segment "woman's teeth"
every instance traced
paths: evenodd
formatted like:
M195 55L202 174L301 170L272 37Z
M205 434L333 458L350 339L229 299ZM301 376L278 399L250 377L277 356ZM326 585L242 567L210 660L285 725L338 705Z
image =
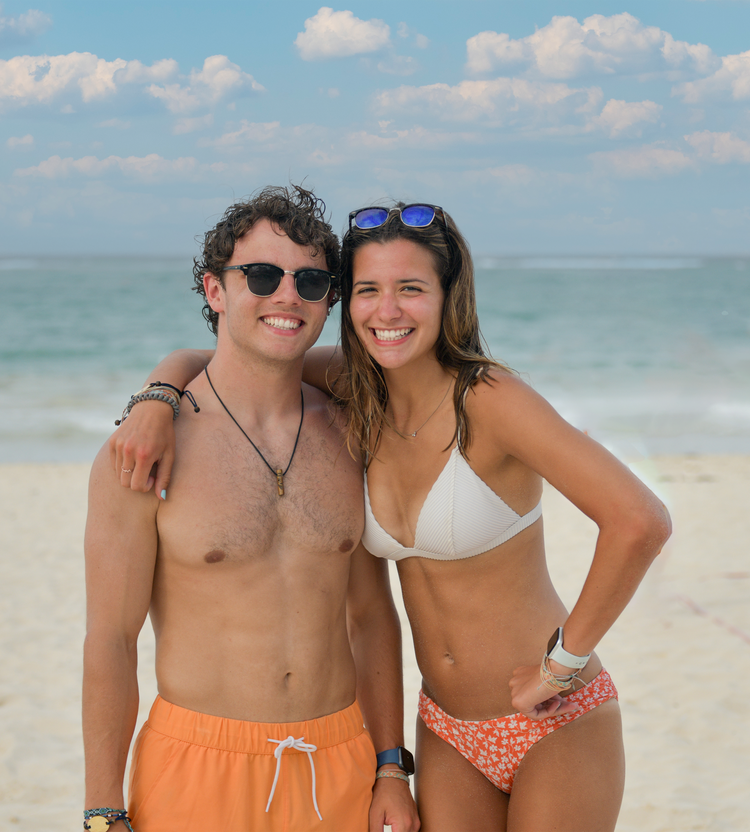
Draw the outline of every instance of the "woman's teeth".
M404 329L388 330L383 330L375 329L374 332L377 339L383 341L394 341L404 337L412 331L412 328L402 328Z

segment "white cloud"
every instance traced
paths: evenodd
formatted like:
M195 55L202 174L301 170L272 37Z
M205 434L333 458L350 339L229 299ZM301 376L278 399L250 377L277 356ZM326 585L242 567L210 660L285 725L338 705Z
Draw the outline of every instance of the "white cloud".
M658 144L652 144L635 148L593 153L589 157L597 169L605 173L610 173L622 178L657 178L664 175L674 175L688 168L695 166L695 161L679 150Z
M30 133L21 137L11 137L7 139L6 144L10 150L19 148L24 149L30 149L34 142L34 138Z
M147 66L136 60L116 59L108 62L91 53L75 53L53 56L21 56L0 62L0 104L6 109L37 104L48 105L61 98L80 97L84 103L111 97L127 86L144 87L147 94L162 101L172 113L187 113L201 107L208 107L232 94L238 96L263 91L263 87L225 56L217 55L206 58L200 70L193 69L184 82L165 83L177 76L179 67L175 60L164 59ZM76 112L69 99L60 111L69 113Z
M305 31L298 34L295 43L301 58L307 61L364 54L378 51L390 44L390 28L382 20L374 19L365 21L355 17L351 11L334 11L329 7L321 7L315 15L305 21Z
M74 52L67 55L49 56L19 56L0 62L0 104L23 107L32 104L48 104L59 97L76 92L85 103L114 94L121 85L164 80L177 72L177 63L167 59L155 62L150 68L137 61L126 61L122 59L107 61L91 53Z
M197 144L202 147L212 147L241 162L232 162L232 170L244 171L242 165L265 166L275 166L279 159L295 160L304 166L338 164L336 145L340 139L337 131L315 124L302 124L284 127L280 122L256 123L243 120L237 129L229 131L217 139L201 139ZM259 175L260 171L253 168L253 176Z
M256 123L242 120L238 129L226 133L217 139L199 141L200 146L210 146L227 149L243 146L247 144L264 144L278 137L280 130L280 122Z
M243 95L264 91L264 87L257 82L252 75L247 74L223 55L215 55L205 59L202 70L192 70L189 76L187 85L176 83L163 86L152 84L147 90L149 94L162 101L171 113L186 113L203 106L208 106L229 95Z
M411 75L419 69L420 65L414 58L410 57L400 56L393 54L378 62L377 66L378 70L386 74L405 76Z
M708 46L675 41L670 34L654 26L645 26L628 12L610 16L592 15L579 24L576 18L557 16L548 24L527 37L515 40L504 34L487 30L467 40L467 70L474 74L484 74L509 65L523 65L542 78L568 79L589 74L638 73L657 70L689 69L706 72L718 66L718 60Z
M414 39L415 46L420 49L426 49L429 45L430 41L427 37L415 31L405 23L401 22L398 26L397 31L398 36L405 39L411 37L415 38Z
M125 175L150 181L173 177L182 177L194 173L198 167L198 161L192 157L185 157L172 160L165 159L157 154L150 154L144 157L128 157L110 156L103 159L93 156L88 156L77 159L71 157L65 158L55 155L35 166L16 170L14 174L21 177L45 178L54 180L66 178L75 174L91 178L99 178L110 172L119 172Z
M0 45L7 45L30 40L48 30L52 24L52 20L50 16L38 10L31 10L16 17L7 17L0 15Z
M684 136L685 140L694 148L698 157L722 164L735 162L750 163L750 142L745 141L732 132L713 132L706 130Z
M728 96L734 100L745 100L750 98L750 51L738 54L725 56L721 60L721 66L712 74L705 78L676 85L673 89L672 94L682 96L686 103L699 103L714 100L717 96L724 97Z
M610 137L615 138L626 132L632 132L631 128L644 122L654 123L658 121L663 107L655 102L647 100L639 102L628 102L611 98L605 105L600 115L592 119L593 123L608 131ZM638 129L637 134L641 134Z
M354 156L363 149L371 151L375 150L432 149L440 149L470 143L476 143L479 139L478 134L463 132L450 132L430 130L420 126L402 130L388 130L389 122L380 122L381 131L380 135L369 133L365 131L354 132L347 135L346 140L349 149L354 151Z
M204 116L192 118L186 118L178 119L173 128L173 133L177 135L191 133L211 126L214 120L212 112Z
M382 111L400 110L410 113L421 111L430 112L442 120L472 121L486 119L512 124L522 123L536 118L546 121L559 121L562 116L590 114L602 100L602 92L598 87L575 89L564 84L533 81L515 78L498 78L485 81L464 81L453 87L446 84L436 84L419 87L402 86L396 89L381 92L376 97L376 107Z

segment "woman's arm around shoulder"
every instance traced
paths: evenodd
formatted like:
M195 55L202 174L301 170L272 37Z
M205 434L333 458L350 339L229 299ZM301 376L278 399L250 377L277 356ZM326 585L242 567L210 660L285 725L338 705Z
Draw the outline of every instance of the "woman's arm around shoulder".
M174 457L175 440L173 424L173 408L163 401L153 400L140 402L112 435L108 442L111 463L123 486L136 491L146 492L155 486L155 493L163 500L169 484ZM204 369L213 357L214 351L183 349L171 353L157 365L146 381L146 385L157 382L169 384L181 391Z
M310 348L305 355L303 369L303 381L308 384L319 389L330 396L336 391L336 385L343 371L343 355L340 347L326 346Z

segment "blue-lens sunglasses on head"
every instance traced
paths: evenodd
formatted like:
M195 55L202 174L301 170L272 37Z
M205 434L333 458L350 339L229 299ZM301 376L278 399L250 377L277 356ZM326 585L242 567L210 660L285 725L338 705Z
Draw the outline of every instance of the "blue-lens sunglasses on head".
M441 218L447 232L447 223L443 209L439 206L418 203L407 205L402 208L388 208L373 206L360 209L350 212L349 217L349 230L355 227L361 230L367 230L379 227L385 224L391 213L396 212L400 215L401 222L408 227L417 228L424 228L430 225L437 215Z

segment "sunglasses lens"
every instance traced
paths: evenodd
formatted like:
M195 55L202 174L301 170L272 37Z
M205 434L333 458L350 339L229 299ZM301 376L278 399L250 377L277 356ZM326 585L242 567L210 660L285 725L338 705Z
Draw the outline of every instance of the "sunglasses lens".
M281 269L268 264L252 264L247 267L245 271L249 291L254 295L261 297L269 297L278 289L283 273Z
M401 213L402 220L407 226L419 228L428 226L433 220L435 216L435 210L431 207L427 205L412 205L403 209Z
M354 218L354 222L357 227L361 229L368 229L378 227L385 223L389 215L388 209L380 208L368 208L357 212Z
M322 270L314 269L303 269L296 272L296 285L297 291L301 299L310 302L317 302L323 300L326 296L330 288L331 282L331 277L329 273Z

